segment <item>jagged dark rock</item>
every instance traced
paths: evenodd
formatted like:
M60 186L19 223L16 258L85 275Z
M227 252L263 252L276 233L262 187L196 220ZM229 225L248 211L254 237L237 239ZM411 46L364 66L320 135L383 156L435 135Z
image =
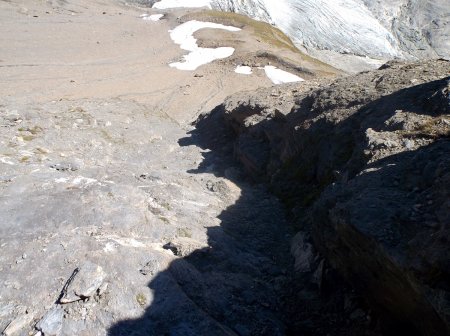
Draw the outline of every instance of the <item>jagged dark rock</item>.
M337 80L330 84L323 84L317 89L304 88L300 85L285 85L275 96L267 88L255 93L240 93L230 97L224 104L216 109L236 133L235 156L242 163L248 174L258 181L266 181L277 195L283 199L297 217L298 227L320 255L349 283L362 294L387 333L406 333L410 335L447 335L450 314L449 287L450 252L448 242L450 235L449 191L450 187L450 107L449 78L450 61L435 60L418 63L390 63L379 70ZM301 249L311 253L305 241L295 254L305 266L305 256ZM319 256L312 267L317 274Z

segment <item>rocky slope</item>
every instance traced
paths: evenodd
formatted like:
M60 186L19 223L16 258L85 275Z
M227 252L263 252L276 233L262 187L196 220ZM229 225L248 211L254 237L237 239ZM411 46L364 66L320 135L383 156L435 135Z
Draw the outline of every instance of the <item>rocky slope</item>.
M448 83L448 61L437 61L420 64L392 64L377 72L332 81L341 72L296 50L288 37L270 25L235 14L195 9L154 10L124 3L93 0L9 1L0 1L0 237L0 332L7 336L190 335L289 335L378 336L384 329L398 333L444 334L448 317ZM240 31L202 29L194 34L201 48L234 47L233 56L206 64L193 71L180 71L168 65L183 59L187 52L174 43L168 32L188 20L202 20L236 26ZM303 77L304 83L273 87L263 68L269 64ZM236 74L236 65L249 65L252 75ZM210 110L195 125L188 124L200 114ZM228 95L235 95L214 110Z
M235 15L224 18L212 13L181 9L158 11L112 2L90 0L36 1L0 1L0 94L0 333L8 336L43 335L242 335L259 334L284 335L289 329L289 310L285 304L292 282L292 260L287 242L293 234L280 201L263 186L248 183L230 155L232 142L220 142L223 153L212 153L204 149L188 123L200 112L210 110L231 94L246 89L272 86L272 82L259 67L272 64L298 74L307 80L336 75L336 70L296 51L282 33L268 25ZM233 57L207 64L194 71L182 71L169 67L170 63L180 60L186 52L173 42L168 31L191 19L236 25L242 30L235 32L202 29L195 34L203 46L235 46ZM235 67L244 63L252 67L253 75L236 74ZM164 14L160 21L143 20L153 14Z
M272 189L290 208L300 230L292 244L297 271L305 275L302 281L309 281L322 288L330 285L330 271L334 270L357 291L368 305L362 317L380 325L387 334L447 335L450 318L449 283L450 191L450 76L450 62L443 60L416 63L389 63L377 71L363 73L314 88L295 85L236 94L215 110L212 116L202 119L199 123L207 123L208 119L223 118L236 133L234 154L255 181L266 181ZM299 302L306 292L304 287L298 293Z

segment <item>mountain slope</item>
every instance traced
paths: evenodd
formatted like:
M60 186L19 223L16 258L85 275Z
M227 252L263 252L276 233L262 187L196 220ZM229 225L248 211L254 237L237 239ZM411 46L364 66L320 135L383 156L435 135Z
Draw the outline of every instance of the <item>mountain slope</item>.
M327 51L364 56L379 59L403 58L407 59L439 57L450 58L450 24L449 26L450 8L446 0L429 1L413 0L397 0L393 1L383 0L374 1L364 0L285 0L276 2L267 0L212 0L213 7L226 11L233 11L242 13L254 18L270 22L276 25L295 41L296 45L307 48L314 56L324 59Z

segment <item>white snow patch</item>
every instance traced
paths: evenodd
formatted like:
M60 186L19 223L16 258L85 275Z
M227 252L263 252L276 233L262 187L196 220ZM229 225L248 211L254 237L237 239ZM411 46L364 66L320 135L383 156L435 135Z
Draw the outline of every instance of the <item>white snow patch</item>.
M94 183L99 182L95 179L89 178L81 176L77 176L72 182L72 184L78 185L81 184L85 186L87 186Z
M151 15L147 14L143 14L140 16L143 20L156 22L158 21L165 16L163 15L165 14L155 14Z
M201 29L206 28L222 29L235 32L242 30L239 28L215 23L192 20L180 25L174 29L169 31L170 36L175 43L179 45L181 49L189 51L191 52L183 57L184 62L177 62L169 64L170 67L174 67L180 70L195 70L200 66L211 62L217 59L227 58L233 54L235 49L231 47L207 48L202 48L197 45L197 40L192 36L195 32Z
M102 185L98 180L81 176L77 176L77 177L70 179L72 178L57 178L53 181L58 184L63 183L70 183L71 186L75 186L86 187L90 185L95 183L99 185Z
M173 201L175 204L179 204L184 205L188 204L192 205L196 207L207 207L211 205L208 203L204 203L188 200L184 200L184 199L180 201L174 200Z
M210 0L161 0L153 5L152 8L161 9L165 9L176 8L180 7L191 8L206 7L211 8Z
M6 157L1 157L0 160L0 162L10 165L15 165L14 162L13 162L9 159Z
M112 238L111 236L111 239L121 246L132 247L136 247L140 248L147 247L147 245L133 238Z
M363 59L369 64L377 66L381 66L386 63L386 60L382 60L371 58L367 56L366 55Z
M58 178L53 181L56 183L67 183L69 180L69 178Z
M104 247L103 250L106 252L113 252L117 249L116 248L115 244L111 242L107 242Z
M252 74L252 70L250 66L241 66L241 65L236 67L235 72L239 74L249 75Z
M287 83L304 81L305 80L295 75L277 68L273 66L265 66L264 69L267 76L274 84L280 84Z

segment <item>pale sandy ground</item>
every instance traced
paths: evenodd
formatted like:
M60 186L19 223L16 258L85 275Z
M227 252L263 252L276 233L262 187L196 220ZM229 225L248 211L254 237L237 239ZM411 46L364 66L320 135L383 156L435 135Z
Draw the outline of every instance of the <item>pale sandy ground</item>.
M72 100L87 98L98 98L103 99L118 98L136 101L149 107L156 113L166 114L180 122L185 122L201 111L211 109L231 93L245 89L271 85L270 81L262 76L245 76L234 74L232 65L225 67L214 64L207 65L195 71L181 71L168 67L168 63L179 58L184 52L170 40L168 30L177 25L173 14L158 22L143 21L138 17L145 11L128 6L98 1L11 1L0 1L0 94L8 101L30 100L40 102L63 99ZM204 77L193 77L197 73Z
M255 57L261 43L246 29L238 33L226 33L207 30L200 32L206 44L232 43L237 49L234 57L185 72L170 68L168 64L179 59L184 52L170 40L168 32L186 11L170 11L161 22L144 21L138 17L144 12L157 13L110 1L24 1L0 1L0 332L8 327L8 335L38 335L35 325L49 314L54 313L59 331L50 335L129 335L128 328L136 335L148 335L149 322L155 335L215 335L274 330L271 335L283 334L279 314L281 307L266 304L277 301L278 294L266 274L286 274L284 268L289 261L287 228L281 205L263 188L233 181L241 174L231 158L227 161L200 148L187 132L193 128L189 124L199 113L209 111L231 93L272 85L263 70L256 67L272 63L288 70L309 65L316 70L313 60L302 64L303 56L292 51L278 50L289 64L279 64L271 57ZM94 299L59 305L58 298L73 271L87 262L98 264L107 275ZM195 265L183 257L198 249L212 250L211 259ZM234 73L235 66L243 62L255 65L252 77ZM167 243L180 244L183 253L178 256L163 248ZM203 292L190 295L186 285L201 286ZM303 71L300 77L314 79L314 71ZM334 72L320 64L317 71ZM257 280L262 286L248 286ZM129 319L131 324L117 324ZM90 274L82 271L79 278ZM280 283L288 281L281 276Z

